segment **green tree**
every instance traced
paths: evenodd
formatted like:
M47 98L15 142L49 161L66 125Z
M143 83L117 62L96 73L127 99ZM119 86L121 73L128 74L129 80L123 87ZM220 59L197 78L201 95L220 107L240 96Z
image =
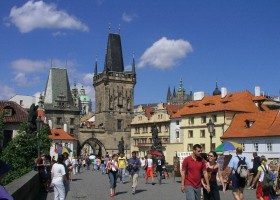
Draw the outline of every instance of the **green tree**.
M6 175L3 181L4 185L20 177L26 173L32 170L32 168L37 157L37 150L38 144L40 147L40 153L49 153L50 148L51 144L51 139L47 138L50 132L48 125L43 125L42 130L38 132L38 138L37 136L37 132L30 133L29 127L27 123L22 123L17 135L8 144L3 150L2 154L0 159L3 160L12 166L13 169Z

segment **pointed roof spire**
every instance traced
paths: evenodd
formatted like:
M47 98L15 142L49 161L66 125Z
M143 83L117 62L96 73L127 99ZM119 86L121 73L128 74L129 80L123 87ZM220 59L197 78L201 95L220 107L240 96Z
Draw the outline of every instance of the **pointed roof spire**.
M171 99L171 94L170 85L168 88L167 96L167 100Z
M109 33L111 33L111 23L109 21L108 26Z
M43 100L43 96L41 92L40 95L38 104L39 108L43 108L44 101Z
M180 81L180 85L178 91L179 92L185 92L185 90L183 86L182 79L182 77Z
M133 51L133 55L132 68L132 73L135 73L135 64L134 53Z
M95 67L94 71L94 75L97 75L98 74L97 65L97 57L96 55Z
M121 25L119 23L118 33L120 34L121 29Z
M108 37L108 40L106 54L104 66L104 71L106 71L123 72L124 70L123 58L122 53L121 39L119 34L116 34L110 33Z
M192 95L193 94L192 87L191 85L190 87L190 95Z
M174 97L176 97L176 90L174 85L173 96Z

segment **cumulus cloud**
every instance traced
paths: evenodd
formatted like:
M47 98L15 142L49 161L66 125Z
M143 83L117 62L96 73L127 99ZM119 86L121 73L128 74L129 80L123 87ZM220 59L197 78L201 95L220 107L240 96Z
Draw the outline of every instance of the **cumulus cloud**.
M122 14L122 20L126 22L130 22L135 18L138 16L135 14L129 14L125 12Z
M59 32L55 32L51 34L55 37L62 36L66 36L67 34L63 32L57 31Z
M93 79L94 73L88 73L84 75L83 80L85 84L92 84L93 83Z
M170 68L176 65L179 61L187 56L187 54L193 51L192 48L191 44L186 40L181 39L175 40L170 40L165 37L162 37L161 39L157 41L143 53L138 64L138 67L144 67L148 65L158 68L163 69Z
M19 29L21 33L27 33L39 28L44 29L46 28L51 29L67 29L83 31L89 31L89 28L75 17L70 15L66 12L62 10L58 10L55 4L48 4L42 1L31 1L26 2L22 7L16 7L16 6L11 9L10 14L8 18L8 22L12 23Z
M26 73L17 73L15 77L13 78L13 82L14 81L16 82L18 86L30 86L31 84L30 80L29 82L28 80L25 74Z
M0 92L0 100L7 100L14 96L16 94L15 89L9 86L2 84L1 83Z

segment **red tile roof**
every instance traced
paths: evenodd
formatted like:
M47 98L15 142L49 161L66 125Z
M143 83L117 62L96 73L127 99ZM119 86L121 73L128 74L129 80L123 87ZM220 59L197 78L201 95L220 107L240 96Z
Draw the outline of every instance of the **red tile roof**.
M231 93L227 94L224 98L221 98L221 95L211 96L207 96L205 97L201 100L197 101L193 101L186 103L182 109L172 116L172 118L177 118L186 115L215 112L220 111L226 111L247 112L255 112L259 111L258 107L255 105L254 101L257 101L254 96L250 92L246 90L246 91ZM269 110L265 105L261 105L262 110Z
M4 109L12 109L12 116L5 116L4 119L4 123L17 123L28 122L28 112L23 108L15 102L11 101L0 101L0 113L3 113Z
M77 139L74 137L73 137L63 130L61 129L51 129L51 135L49 135L49 138L55 140L79 140Z
M155 108L149 107L143 107L143 110L145 110L145 113L146 117L150 118L154 112L155 110Z
M172 116L173 115L178 112L181 108L183 108L184 105L183 104L179 105L180 104L176 105L172 105L164 104L165 109L166 108L168 115Z
M257 137L261 137L280 136L280 115L279 110L271 110L269 111L261 111L254 113L242 113L236 114L230 126L221 138L223 139L232 138L240 138ZM253 124L249 127L246 123L246 119L247 120Z

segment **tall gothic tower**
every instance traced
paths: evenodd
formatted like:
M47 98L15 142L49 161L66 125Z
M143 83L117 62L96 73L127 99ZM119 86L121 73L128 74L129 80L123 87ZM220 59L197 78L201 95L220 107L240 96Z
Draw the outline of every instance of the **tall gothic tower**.
M104 128L106 133L115 135L116 140L120 140L119 136L123 136L126 144L129 144L130 130L130 124L132 120L133 116L134 98L134 87L136 83L135 62L133 57L132 67L132 71L125 71L124 68L122 50L121 43L121 39L119 34L114 34L110 33L108 37L107 49L105 59L104 68L102 72L100 73L97 72L97 64L96 62L94 73L93 81L93 85L95 89L95 123L97 128Z

